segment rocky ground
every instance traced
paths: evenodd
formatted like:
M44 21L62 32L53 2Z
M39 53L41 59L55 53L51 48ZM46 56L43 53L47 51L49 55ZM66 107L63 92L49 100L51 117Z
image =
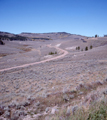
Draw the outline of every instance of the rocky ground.
M87 107L91 102L100 98L107 94L106 90L107 84L107 43L107 38L100 38L94 39L90 38L82 40L73 39L73 40L69 38L69 40L62 40L52 41L42 42L44 41L38 42L40 41L12 42L6 41L5 46L0 46L1 51L0 66L0 113L0 119L7 120L36 120L34 119L41 120L49 120L63 109L66 109L66 114L73 114L78 107L82 106ZM16 68L20 65L26 64L43 61L50 59L51 60L45 62L25 67ZM61 51L56 48L59 48L63 50L68 51L68 54L60 58L52 60L51 58L55 58L62 55ZM57 50L57 54L49 55L49 52L56 52ZM2 69L10 68L15 66L15 69L4 70ZM80 51L75 49L80 45ZM84 51L86 46L88 46L88 51ZM53 47L49 48L50 43ZM90 49L90 45L94 46ZM63 117L60 119L64 119L64 115ZM5 54L4 56L1 54Z

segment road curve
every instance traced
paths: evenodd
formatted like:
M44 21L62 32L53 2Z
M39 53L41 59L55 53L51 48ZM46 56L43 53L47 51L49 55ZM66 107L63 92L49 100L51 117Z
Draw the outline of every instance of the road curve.
M61 55L53 58L49 58L49 59L38 62L30 63L22 65L9 68L1 69L0 72L6 71L19 68L22 68L34 65L47 62L61 58L68 54L68 51L64 50L60 48L49 45L46 45L49 47L53 47L57 49L58 50L64 54Z

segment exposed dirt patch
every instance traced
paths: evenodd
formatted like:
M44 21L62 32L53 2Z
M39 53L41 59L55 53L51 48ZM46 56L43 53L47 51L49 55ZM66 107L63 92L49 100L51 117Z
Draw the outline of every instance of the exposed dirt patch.
M4 57L8 55L10 55L5 53L0 53L0 57Z
M28 48L22 47L21 48L17 48L19 49L25 51L23 52L28 52L32 50L32 48Z

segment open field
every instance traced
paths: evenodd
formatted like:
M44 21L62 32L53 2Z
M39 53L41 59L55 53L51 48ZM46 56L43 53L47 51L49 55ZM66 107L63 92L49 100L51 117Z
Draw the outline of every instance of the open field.
M92 38L88 38L84 36L68 35L63 35L62 37L57 35L56 37L50 38L52 40L46 40L24 41L8 41L4 40L5 45L0 45L0 106L0 111L1 119L7 118L10 120L26 120L52 120L50 119L59 120L70 119L70 115L72 116L76 110L81 107L84 107L84 111L88 109L91 103L103 99L107 94L106 90L107 86L107 37ZM77 51L76 47L80 47ZM85 50L87 46L88 50ZM49 35L45 36L45 38ZM89 47L92 46L92 48Z

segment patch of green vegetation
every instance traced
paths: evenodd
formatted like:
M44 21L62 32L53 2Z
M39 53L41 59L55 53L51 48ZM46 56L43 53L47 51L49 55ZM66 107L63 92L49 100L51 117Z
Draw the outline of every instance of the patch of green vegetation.
M80 50L80 46L79 46L75 48L77 49L75 50Z
M76 47L76 50L80 50L80 47L78 47L80 46ZM88 51L88 47L86 45L85 50L86 51ZM93 47L91 44L89 48L92 49ZM82 52L84 50L82 49L81 49Z
M91 110L88 117L87 120L107 120L107 105L103 104L105 103L101 104L101 102L99 108L96 109L95 107L92 111Z
M91 49L94 47L91 45L90 48Z
M89 108L83 108L85 107L78 108L75 112L75 114L72 114L72 113L69 115L68 116L65 112L65 116L64 114L65 110L63 110L56 115L52 117L53 120L58 119L56 120L60 120L60 118L64 118L61 120L66 120L64 119L69 120L107 120L107 97L106 99L104 98L103 100L99 101L95 101L89 106L87 107Z
M86 51L88 51L88 47L86 45L85 50Z
M49 55L53 55L58 53L57 52L49 52Z

